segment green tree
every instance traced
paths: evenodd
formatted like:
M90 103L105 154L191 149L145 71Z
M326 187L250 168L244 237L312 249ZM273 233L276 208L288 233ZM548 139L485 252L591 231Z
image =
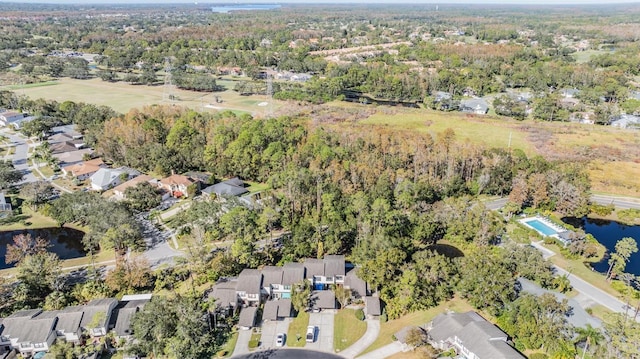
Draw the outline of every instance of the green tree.
M25 198L26 202L31 205L34 210L37 210L38 206L46 202L53 197L55 193L55 189L49 182L45 181L36 181L27 183L21 187L20 192L21 197Z
M22 181L23 177L22 173L18 170L16 170L11 162L4 161L0 161L0 189L5 189L9 186L18 182Z
M609 280L615 276L623 273L630 258L632 254L638 252L638 248L637 243L634 238L629 237L625 237L618 241L615 246L615 252L611 254L608 264L609 264L609 268L607 272L606 278Z
M310 306L311 294L311 287L309 281L304 280L299 283L295 283L291 291L291 297L292 305L295 311L299 312L307 310Z
M135 186L127 188L125 191L125 196L131 207L136 211L146 211L156 207L162 202L162 196L157 191L157 189L147 182L142 182Z

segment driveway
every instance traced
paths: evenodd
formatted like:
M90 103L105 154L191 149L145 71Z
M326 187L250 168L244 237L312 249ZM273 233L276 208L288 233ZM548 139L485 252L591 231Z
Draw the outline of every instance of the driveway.
M367 329L364 335L357 341L349 347L338 354L345 358L354 358L360 353L367 349L370 345L374 343L378 336L380 331L380 321L377 319L366 319Z
M249 342L251 339L252 330L239 330L238 340L237 341L232 356L236 356L250 353L248 346Z
M317 326L316 333L316 340L312 343L307 343L304 349L308 349L333 353L334 349L333 341L334 335L334 323L335 311L329 310L318 313L311 313L309 319L309 325Z
M287 333L291 319L292 318L284 318L283 320L271 321L264 321L261 327L262 332L261 341L261 349L265 349L276 348L276 335L279 333ZM290 338L286 338L287 342Z

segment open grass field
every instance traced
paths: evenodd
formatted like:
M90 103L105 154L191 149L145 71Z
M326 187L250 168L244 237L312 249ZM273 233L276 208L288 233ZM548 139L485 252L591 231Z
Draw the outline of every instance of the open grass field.
M449 113L423 109L399 109L396 113L391 115L379 112L359 123L366 124L379 125L400 130L415 131L431 134L433 136L449 128L454 129L457 140L467 140L474 143L482 143L494 147L508 147L510 135L512 148L518 148L528 153L534 153L534 147L527 139L527 132L521 129L521 123L513 120L484 116L467 115L455 112Z
M640 197L640 181L638 181L638 175L640 175L640 163L628 161L624 161L606 162L601 160L591 161L588 167L588 172L590 176L593 192Z
M335 315L334 322L334 351L339 352L349 347L363 336L367 329L367 323L364 321L357 320L355 314L356 310L352 309L342 309Z
M79 80L65 78L55 81L21 87L15 90L33 99L42 98L62 102L67 100L108 106L121 113L126 113L131 109L156 104L173 104L203 111L223 110L228 109L233 111L250 113L255 116L265 115L270 111L276 110L282 105L274 101L272 110L263 104L268 99L263 95L241 96L236 92L232 90L235 84L234 80L219 80L219 84L226 87L226 91L211 93L173 89L173 93L178 99L174 101L164 100L165 95L165 88L161 85L156 86L132 85L122 82L106 82L97 78L86 80ZM219 97L223 102L216 103L215 96Z
M393 335L401 329L407 326L417 326L426 324L439 314L443 313L449 310L456 312L464 312L474 310L466 301L458 298L454 298L433 308L426 310L414 312L397 319L389 321L385 323L381 323L381 328L379 336L373 344L362 353L363 354L373 351L393 342Z
M289 327L287 334L287 341L286 345L289 347L304 347L306 343L305 339L306 329L309 323L309 313L301 311L298 316L293 319Z
M585 63L589 61L593 56L609 53L609 51L599 50L588 50L584 51L576 52L570 55L575 59L577 63Z

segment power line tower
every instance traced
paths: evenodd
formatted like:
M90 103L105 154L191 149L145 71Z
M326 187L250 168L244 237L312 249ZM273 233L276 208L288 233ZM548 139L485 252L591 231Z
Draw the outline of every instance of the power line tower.
M273 92L272 75L268 72L266 76L267 77L266 82L267 80L266 94L268 103L267 114L269 118L273 117Z
M169 57L165 57L165 69L164 67L165 74L164 80L163 97L163 102L168 102L166 101L172 102L175 100L174 87L172 81L172 70L171 61Z

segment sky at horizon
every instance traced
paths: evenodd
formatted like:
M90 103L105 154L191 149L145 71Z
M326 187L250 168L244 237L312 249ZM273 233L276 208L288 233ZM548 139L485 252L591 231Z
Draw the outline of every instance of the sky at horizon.
M344 1L334 0L285 0L281 1L259 0L220 0L216 1L208 0L203 1L187 0L21 0L0 0L0 3L45 4L76 4L80 5L97 4L191 4L197 3L200 5L241 4L347 4L351 3L358 4L391 4L395 3L416 4L432 4L436 5L457 4L493 4L516 5L520 4L533 5L600 5L622 4L640 4L640 0L617 0L607 1L603 4L603 0L443 0L439 1L435 0L402 0L398 1L388 0L348 0Z

